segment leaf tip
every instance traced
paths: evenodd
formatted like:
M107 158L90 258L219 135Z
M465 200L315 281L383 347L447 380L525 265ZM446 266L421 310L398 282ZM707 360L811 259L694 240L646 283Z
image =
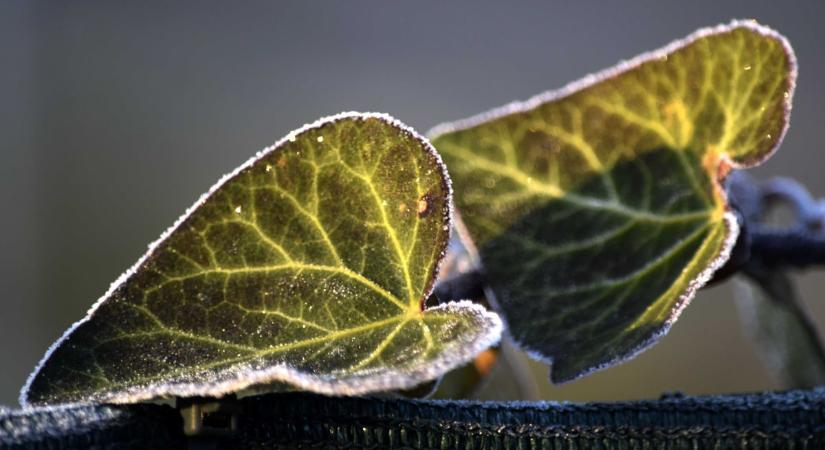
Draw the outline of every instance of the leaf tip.
M707 283L718 269L727 261L739 235L740 228L736 216L733 212L726 211L723 218L726 232L721 250L698 275L689 282L687 287L680 295L676 303L663 323L646 338L633 348L626 352L616 354L611 358L597 364L579 364L575 358L555 358L549 357L536 350L525 349L528 355L551 366L550 373L550 379L553 384L564 384L627 361L631 360L658 342L670 329L695 296L697 291Z

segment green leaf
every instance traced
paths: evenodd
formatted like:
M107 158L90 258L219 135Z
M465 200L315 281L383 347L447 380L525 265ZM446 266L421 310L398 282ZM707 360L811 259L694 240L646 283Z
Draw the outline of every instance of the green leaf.
M757 278L738 277L735 287L736 301L745 333L752 343L756 352L768 370L784 389L812 389L825 383L825 351L814 321L804 304L797 294L792 281L787 273L779 270L766 268L759 273Z
M751 166L767 158L779 145L787 126L795 77L795 58L786 40L775 32L751 22L735 22L730 25L701 30L682 40L552 92L433 130L433 143L445 158L455 184L457 206L509 330L519 344L535 356L553 363L552 380L566 381L624 360L647 348L668 330L696 291L727 258L738 231L719 182L731 167Z
M215 396L270 384L271 389L302 389L329 394L351 395L383 390L408 388L434 378L463 363L497 341L502 326L497 316L470 302L457 302L422 311L423 303L431 291L450 235L451 186L444 167L432 146L409 129L385 115L346 113L308 125L263 151L216 184L119 279L82 320L73 326L48 352L21 393L21 404L97 401L120 403L172 396Z

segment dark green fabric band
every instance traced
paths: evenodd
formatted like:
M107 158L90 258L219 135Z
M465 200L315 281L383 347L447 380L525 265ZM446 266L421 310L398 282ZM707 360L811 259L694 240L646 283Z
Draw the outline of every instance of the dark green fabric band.
M238 432L220 441L213 438L199 440L199 445L216 448L376 448L491 449L660 449L771 449L775 448L806 449L825 448L825 389L772 394L699 397L670 396L657 401L577 404L563 403L493 403L420 401L380 398L331 398L302 393L260 396L239 400ZM146 405L123 406L69 407L0 413L0 443L6 448L180 448L187 446L179 413L170 407Z

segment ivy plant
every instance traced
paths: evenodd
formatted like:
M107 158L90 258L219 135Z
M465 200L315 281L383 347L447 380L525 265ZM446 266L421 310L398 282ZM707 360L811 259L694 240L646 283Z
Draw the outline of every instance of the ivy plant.
M697 291L722 267L747 235L743 216L731 202L725 181L731 171L761 163L777 149L787 129L796 73L794 54L784 37L754 22L737 22L705 30L554 91L433 129L429 140L384 114L342 113L300 128L226 175L188 210L47 352L21 392L22 405L80 402L125 403L174 397L218 397L229 393L296 390L346 396L407 389L438 378L482 354L488 363L503 330L528 354L552 364L552 381L564 382L635 356L665 334ZM438 279L439 265L447 253L454 219L459 237L449 248L467 257L469 267ZM473 280L462 289L456 280Z
M74 325L50 350L23 390L22 404L92 401L122 403L165 397L216 396L266 384L270 390L301 389L330 394L355 394L413 387L463 363L498 341L502 326L498 316L471 302L447 303L424 311L422 307L432 288L450 236L451 186L444 165L430 144L408 128L386 115L347 113L320 120L295 132L263 151L217 183L120 278L81 321Z
M441 151L455 181L458 208L501 311L516 341L537 357L553 363L552 380L566 381L636 355L667 331L694 294L726 259L737 237L738 223L730 212L721 182L731 169L756 165L775 152L787 128L795 76L795 59L788 43L774 32L747 22L697 32L685 39L549 93L453 124L441 125L432 132L434 145Z

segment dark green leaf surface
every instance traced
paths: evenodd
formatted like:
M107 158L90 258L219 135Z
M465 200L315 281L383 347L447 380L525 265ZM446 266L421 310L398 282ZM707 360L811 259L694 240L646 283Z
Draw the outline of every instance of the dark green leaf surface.
M455 184L457 205L500 310L515 340L535 356L553 362L553 381L567 381L635 355L667 331L694 293L727 258L738 229L718 183L731 167L755 165L776 150L786 130L795 76L795 62L791 49L781 36L752 22L736 22L731 25L702 30L685 39L553 92L454 124L442 125L432 132L434 144L444 156Z
M20 396L23 404L96 401L129 402L167 396L212 396L270 384L270 389L303 389L330 394L353 394L410 387L431 379L464 362L497 341L501 326L498 317L469 302L457 302L422 311L423 302L431 291L450 233L450 184L441 161L430 145L411 130L383 115L348 113L319 121L296 132L261 153L222 180L181 218L100 300L85 319L77 324L49 351Z

